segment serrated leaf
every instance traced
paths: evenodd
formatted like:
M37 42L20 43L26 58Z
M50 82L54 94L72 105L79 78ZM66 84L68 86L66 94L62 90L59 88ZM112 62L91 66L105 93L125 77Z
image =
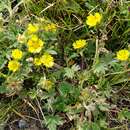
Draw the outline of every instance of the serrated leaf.
M62 82L59 87L60 91L62 95L68 94L71 90L72 89L72 85L67 82Z
M100 106L99 104L99 109L102 111L108 111L109 110L108 105L101 104Z
M124 114L124 116L128 119L130 119L130 111L125 111Z
M46 119L46 123L49 130L56 130L56 129L58 125L62 125L63 122L62 121L60 117L58 116L47 116Z
M64 76L65 76L72 79L74 76L74 71L70 68L65 68L65 72Z
M53 105L56 110L60 111L64 111L65 107L65 101L64 97L60 96L59 95L56 99L56 100Z
M71 59L78 57L78 54L77 53L73 53L68 59L68 61Z
M65 68L65 72L64 76L65 76L72 79L75 75L75 71L76 72L81 69L80 68L78 65L74 64L71 68L67 68L69 67Z
M75 64L70 68L75 72L80 70L80 66Z
M7 88L3 86L0 86L0 94L2 94L7 92Z
M127 119L125 118L130 119L130 111L126 108L123 109L123 110L118 113L118 117L120 120L124 120Z
M105 71L108 70L107 65L104 63L98 63L94 66L93 70L94 68L94 73L97 74L105 74Z
M107 124L108 125L106 121L104 120L106 119L102 119L98 122L100 123L100 127L105 128L107 128Z
M92 125L92 130L100 130L100 126L99 128L98 124L94 123Z

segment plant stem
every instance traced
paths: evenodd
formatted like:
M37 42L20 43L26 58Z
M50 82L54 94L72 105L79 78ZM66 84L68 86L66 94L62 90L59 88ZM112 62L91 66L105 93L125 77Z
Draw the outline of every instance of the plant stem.
M96 40L96 48L94 60L93 62L93 66L97 63L99 58L98 47L98 43L99 41L97 37Z

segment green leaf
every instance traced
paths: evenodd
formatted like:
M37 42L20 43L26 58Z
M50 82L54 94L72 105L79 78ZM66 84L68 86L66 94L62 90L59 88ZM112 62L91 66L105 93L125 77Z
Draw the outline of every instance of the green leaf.
M67 61L68 59L68 61L79 56L78 55L77 53L73 53L70 57L68 57Z
M28 94L31 99L35 99L37 96L37 91L34 89L29 92L28 93Z
M0 86L0 94L6 93L7 92L7 88L4 86Z
M60 111L64 111L65 109L65 98L61 97L63 96L58 96L56 99L56 100L53 105L53 108L55 108L55 110Z
M62 125L63 123L60 117L58 116L47 116L46 119L46 123L49 130L56 130L56 129L58 125Z
M129 76L128 78L127 74L121 74L119 75L120 74L116 75L111 79L111 85L114 85L122 83L129 81L130 81Z
M57 55L57 52L54 50L49 49L47 50L46 51L46 52L53 55Z
M70 68L65 68L65 72L64 76L65 76L72 79L74 76L74 71Z
M108 70L107 65L104 63L97 63L94 67L93 69L95 74L105 74L105 71Z
M94 123L92 123L92 130L100 130L100 126L99 128L98 124Z
M101 104L98 106L101 111L108 111L109 110L109 106L106 104Z
M130 119L130 111L124 111L124 116L128 119Z
M72 79L75 75L75 71L76 72L81 69L80 68L78 65L74 64L71 68L67 68L69 67L65 68L65 72L64 76L65 76Z
M80 70L80 69L79 65L74 64L71 68L74 72L76 72Z
M130 111L127 109L123 109L122 111L118 113L118 117L120 120L124 120L127 119L125 118L130 119Z
M120 121L125 120L125 118L123 114L123 111L122 111L118 113L118 118Z
M71 91L72 87L72 85L67 82L62 82L59 87L61 95L65 95L69 93Z
M2 69L5 65L7 62L7 61L4 57L4 55L3 55L1 56L0 57L0 69Z
M100 127L105 128L107 128L107 124L108 125L106 121L104 120L106 119L102 119L98 122L100 123Z

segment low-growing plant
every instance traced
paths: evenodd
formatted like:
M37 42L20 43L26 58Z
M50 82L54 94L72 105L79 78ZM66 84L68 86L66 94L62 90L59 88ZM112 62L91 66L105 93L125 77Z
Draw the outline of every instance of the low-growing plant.
M5 0L0 2L0 76L0 128L4 130L7 127L13 126L15 121L21 119L29 123L31 119L38 121L38 129L61 130L128 130L130 123L130 87L129 83L130 79L130 48L129 44L130 40L129 28L130 26L129 21L130 13L129 6L130 2L126 0L123 1L109 0L37 0ZM22 127L21 123L18 127Z

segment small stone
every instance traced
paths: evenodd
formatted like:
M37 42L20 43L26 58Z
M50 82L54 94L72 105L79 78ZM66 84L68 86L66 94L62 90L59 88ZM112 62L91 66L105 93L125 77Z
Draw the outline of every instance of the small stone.
M130 130L130 122L128 125L128 130Z
M25 120L21 119L20 121L19 119L18 126L21 130L22 129L29 127L28 126L27 122Z

